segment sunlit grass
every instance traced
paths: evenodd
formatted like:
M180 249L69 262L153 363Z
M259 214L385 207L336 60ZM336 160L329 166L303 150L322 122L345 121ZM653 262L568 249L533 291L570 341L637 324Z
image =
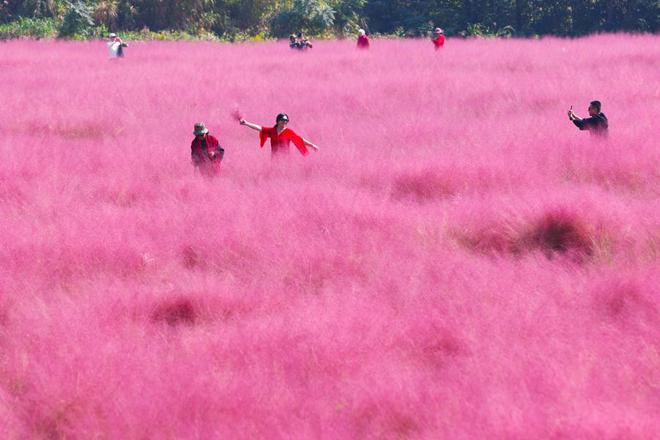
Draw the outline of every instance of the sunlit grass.
M437 53L429 41L372 41L372 50L356 52L353 42L320 42L307 53L291 52L285 44L131 43L123 60L109 60L102 42L77 43L16 41L0 44L0 358L0 433L2 438L445 438L652 437L658 430L658 358L660 335L658 250L660 169L657 72L660 50L657 38L616 35L574 40L451 40ZM257 133L237 124L235 115L269 126L280 111L290 114L290 127L322 147L320 152L272 162L268 148L259 149ZM226 150L221 177L210 181L195 175L189 160L193 124L203 120ZM565 112L571 104L583 116L590 99L601 99L612 128L608 140L595 140L569 123Z

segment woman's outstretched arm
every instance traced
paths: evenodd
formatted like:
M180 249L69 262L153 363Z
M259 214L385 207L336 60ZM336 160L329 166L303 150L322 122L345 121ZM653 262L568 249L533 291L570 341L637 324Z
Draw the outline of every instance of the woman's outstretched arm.
M252 123L249 122L244 119L240 119L239 123L242 125L246 126L257 131L261 131L262 129L262 127L260 125Z
M314 149L315 151L319 151L319 147L310 141L305 138L302 138L305 144L310 147Z

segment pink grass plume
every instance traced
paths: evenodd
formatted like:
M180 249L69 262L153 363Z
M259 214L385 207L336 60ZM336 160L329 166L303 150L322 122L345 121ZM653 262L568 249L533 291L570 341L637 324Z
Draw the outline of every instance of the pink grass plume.
M478 438L658 438L660 332L660 168L657 84L659 36L616 34L573 39L456 39L439 62L427 40L381 39L364 55L354 51L354 41L320 41L302 56L279 42L232 44L172 42L141 42L123 63L105 65L105 47L93 42L14 40L0 43L0 439L91 438L335 438L467 439ZM293 115L291 128L324 146L324 153L305 160L296 152L276 161L259 149L257 133L235 124L244 114L269 127L283 109ZM222 146L232 146L220 178L210 181L194 174L189 160L193 121L209 122ZM595 98L613 122L608 140L596 141L561 115L566 101L585 108Z

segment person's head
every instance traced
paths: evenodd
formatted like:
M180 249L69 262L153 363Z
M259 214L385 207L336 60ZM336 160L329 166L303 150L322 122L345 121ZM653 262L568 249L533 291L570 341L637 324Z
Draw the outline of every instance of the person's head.
M288 123L289 122L289 118L287 114L283 113L279 113L276 117L276 126L280 129L285 127Z
M291 34L289 38L290 42L295 42L296 38L297 37L293 34Z
M114 41L118 39L118 38L117 34L113 33L110 33L109 36L108 36L111 41Z
M195 124L193 133L196 137L201 138L205 137L208 133L209 131L205 126L203 123L199 122Z
M601 113L601 102L596 100L595 100L591 102L589 107L588 110L590 116L595 116Z
M361 36L365 36L366 34L365 30L364 29L360 29L359 28L358 33Z
M297 35L298 38L300 39L304 38L304 36L303 32L299 32Z
M434 32L436 36L437 35L443 35L444 33L443 29L438 27L439 28L436 28Z

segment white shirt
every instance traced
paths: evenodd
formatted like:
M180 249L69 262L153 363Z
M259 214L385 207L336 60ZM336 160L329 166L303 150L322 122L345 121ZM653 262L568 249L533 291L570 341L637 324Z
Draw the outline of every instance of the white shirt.
M118 53L120 46L121 43L118 41L109 41L107 44L108 49L110 58L114 58L118 57Z

